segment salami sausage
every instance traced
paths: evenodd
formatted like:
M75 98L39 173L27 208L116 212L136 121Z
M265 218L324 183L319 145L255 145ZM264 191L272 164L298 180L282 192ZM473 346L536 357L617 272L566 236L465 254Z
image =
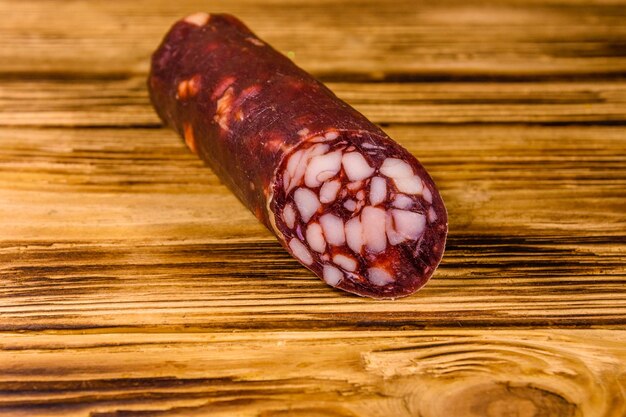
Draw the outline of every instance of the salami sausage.
M408 295L422 287L434 272L443 254L447 232L447 213L441 197L428 173L412 155L361 114L337 97L326 87L259 38L235 17L225 14L196 13L176 22L153 55L148 83L152 102L161 119L182 136L189 149L204 160L241 201L274 233L286 250L329 285L358 295L381 299L391 299Z

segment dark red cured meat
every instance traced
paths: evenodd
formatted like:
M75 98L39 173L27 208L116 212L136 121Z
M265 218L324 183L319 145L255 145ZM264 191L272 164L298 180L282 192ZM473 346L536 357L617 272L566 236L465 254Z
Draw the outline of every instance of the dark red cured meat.
M197 13L175 23L153 56L149 83L150 97L161 119L181 135L190 149L205 161L246 206L275 234L282 245L303 264L330 285L352 293L375 298L395 298L409 295L423 286L434 272L443 254L447 230L447 215L443 201L432 180L420 163L407 151L361 114L337 97L326 87L260 39L238 20L230 15Z

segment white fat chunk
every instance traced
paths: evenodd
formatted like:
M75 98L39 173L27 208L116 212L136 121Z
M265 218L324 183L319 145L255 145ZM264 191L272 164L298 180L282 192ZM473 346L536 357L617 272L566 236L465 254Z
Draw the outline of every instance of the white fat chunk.
M389 240L391 244L396 244L406 240L415 240L423 233L426 223L426 219L423 214L410 211L393 209L395 210L391 210L391 215L393 218L393 227L392 225L393 232L389 234L389 222L387 228Z
M320 190L320 201L323 203L330 203L334 201L341 186L340 180L333 180L335 181L330 181L323 184Z
M370 166L363 156L363 155L357 152L351 152L343 155L342 162L343 167L348 177L351 181L359 181L365 179L369 177L374 173L375 169Z
M402 210L392 210L392 214L394 218L397 230L402 231L412 238L416 238L423 233L425 226L425 216L421 213Z
M316 194L312 191L306 188L298 188L294 193L294 200L299 211L303 222L308 222L312 216L319 209L321 205L318 199Z
M437 216L433 208L434 207L430 207L428 211L428 219L431 224L437 220Z
M349 256L338 254L333 257L333 262L342 268L346 270L351 272L355 271L356 267L357 267L357 263L355 259Z
M347 243L349 248L356 253L360 253L363 243L363 236L362 226L361 222L357 216L347 221L345 225L345 232Z
M401 178L393 178L394 183L399 191L408 194L413 194L413 195L422 193L423 185L421 179L417 176L411 176L413 177Z
M343 245L345 241L344 225L342 219L332 214L328 213L320 217L320 222L325 236L328 243L336 246Z
M386 158L381 166L379 170L382 174L392 178L403 178L410 177L414 175L414 173L410 165L406 162L400 159L394 158Z
M329 132L328 131L325 135L325 138L328 140L333 140L340 136L339 135L337 132L333 131Z
M423 189L422 194L424 198L428 203L432 204L432 194L429 188L424 186L423 185Z
M353 191L359 189L363 186L363 181L355 181L353 182L349 182L346 186L347 189L351 191Z
M184 18L185 22L198 26L203 26L207 24L210 19L210 15L208 13L202 12L198 12L193 14L192 14Z
M357 207L357 203L354 200L350 199L348 200L346 200L343 205L344 207L345 208L350 211L355 211Z
M391 211L387 211L386 216L386 232L388 241L390 245L394 246L403 242L406 240L406 237L401 233L396 230L393 217Z
M374 206L379 204L385 201L386 197L387 190L386 181L383 177L373 177L370 183L370 196L369 194L370 203Z
M304 152L305 151L299 150L290 156L287 165L287 171L291 177L295 176L296 170L303 156Z
M295 212L291 203L289 203L284 207L283 212L283 219L285 223L290 229L294 227L295 223L296 216Z
M329 148L329 146L325 144L317 144L308 149L307 153L308 155L308 159L310 159L316 156L321 155L322 155L328 152Z
M378 286L383 286L388 284L394 281L394 279L388 271L381 268L373 267L368 269L368 277L369 281Z
M298 164L295 168L294 174L291 178L291 180L288 190L287 188L287 193L291 191L295 187L301 184L302 178L304 174L306 167L306 156L304 155L299 159Z
M329 265L324 265L323 272L323 278L326 283L331 286L336 286L342 280L344 276L342 272L337 268L333 266Z
M360 145L363 147L369 149L384 149L384 147L378 146L371 143L365 142Z
M326 250L326 242L323 235L321 226L317 223L311 223L306 230L306 239L309 244L310 248L317 252L322 253Z
M290 241L289 246L295 256L306 265L310 265L313 263L313 259L310 253L306 247L302 242L295 238Z
M341 151L337 151L327 154L313 157L306 168L304 179L305 183L308 187L319 187L324 181L333 177L338 173L341 168Z
M419 176L415 175L410 165L405 161L395 158L386 158L380 168L381 173L393 179L395 184L399 191L408 194L422 194L423 185Z
M398 194L395 198L393 204L394 207L402 209L408 209L412 207L413 205L413 200L409 197L403 194Z
M361 218L363 230L363 238L365 244L370 251L377 253L384 251L386 249L387 241L385 228L386 218L386 211L380 208L370 206L366 206L362 212Z
M310 159L318 155L326 153L329 149L328 145L322 144L317 144L304 151L301 150L294 153L290 158L287 164L287 172L289 172L291 179L287 192L300 184L305 174L306 169Z

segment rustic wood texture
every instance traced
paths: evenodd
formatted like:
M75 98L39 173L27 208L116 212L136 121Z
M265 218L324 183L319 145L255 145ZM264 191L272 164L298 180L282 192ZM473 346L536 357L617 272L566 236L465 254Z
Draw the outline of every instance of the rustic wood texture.
M0 1L0 295L0 416L176 416L347 417L352 416L489 417L573 416L626 416L626 1L461 1L369 0L93 1ZM173 132L162 128L148 101L145 82L149 56L175 18L206 8L236 14L263 38L318 77L417 156L435 178L449 209L450 236L443 262L430 284L414 296L391 302L375 302L332 290L287 255L275 240L200 161L190 154Z

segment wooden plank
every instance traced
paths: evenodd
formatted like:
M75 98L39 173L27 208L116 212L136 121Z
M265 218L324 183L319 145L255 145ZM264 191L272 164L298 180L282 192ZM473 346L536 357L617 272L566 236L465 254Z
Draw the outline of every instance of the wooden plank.
M624 1L588 3L559 0L526 2L517 0L492 3L465 1L416 2L412 0L375 1L367 0L309 2L305 0L274 0L266 2L247 0L217 0L210 3L211 11L230 12L242 18L252 29L282 52L293 52L297 63L323 78L410 79L451 77L472 78L496 77L522 79L549 78L567 76L581 78L623 77L626 73L626 58L623 53L626 44L625 5ZM199 0L180 2L146 0L127 2L92 0L87 2L2 0L0 6L4 16L0 31L0 75L21 78L25 74L46 74L68 79L83 74L111 75L146 73L150 55L173 22L180 17L209 7L206 2Z
M449 126L411 126L393 125L386 128L389 134L420 158L435 178L447 203L452 229L473 233L488 230L504 233L566 232L576 236L597 233L608 235L622 234L625 218L623 196L625 181L626 140L621 126L511 126L507 125ZM2 239L55 236L56 230L46 235L44 223L66 229L71 225L91 228L120 223L122 215L129 216L123 223L162 224L168 215L174 224L190 223L215 223L226 219L221 213L237 214L235 221L247 225L256 222L209 170L187 151L174 133L166 129L71 129L1 128L0 136L0 191L3 195L0 222L5 230ZM84 202L83 195L89 195L92 206L78 204L72 213L59 211L66 202ZM163 213L163 207L175 210L176 215ZM567 210L573 218L562 218L563 209ZM57 210L48 216L44 208ZM241 226L248 234L253 226ZM38 225L32 222L36 218L44 222Z
M418 296L390 303L374 303L330 290L285 253L269 233L167 129L72 129L0 128L0 274L5 285L0 292L3 330L82 328L183 329L217 330L341 328L364 327L377 330L393 325L415 328L459 325L480 327L539 326L624 327L626 298L620 288L626 283L625 250L613 242L624 238L626 223L623 195L626 184L623 128L608 126L473 126L391 125L387 131L419 156L436 178L449 209L451 234L446 255L435 279Z
M418 295L387 303L376 303L332 290L289 257L276 242L212 243L182 241L140 242L118 238L67 242L36 241L4 242L0 253L2 286L0 311L2 331L53 331L67 329L95 331L171 332L338 329L365 329L372 330L464 327L479 328L525 328L550 326L592 328L625 328L626 306L624 256L608 239L597 236L577 239L557 237L458 236L451 236L447 255L435 278Z
M522 89L519 83L350 83L326 83L336 94L377 123L446 123L482 123L605 124L626 125L626 81L585 83L559 82L524 83ZM143 76L120 80L75 80L71 81L29 80L15 80L0 84L0 125L13 126L106 126L145 127L158 126L160 122L149 101Z
M604 417L620 417L626 413L624 375L626 371L626 332L595 330L497 330L485 331L453 329L412 331L332 331L220 333L102 333L77 335L74 331L40 334L3 333L0 338L0 413L18 416L180 416L187 415L238 416L410 417L534 415Z
M331 290L289 256L256 220L153 114L144 86L150 55L174 19L207 7L206 1L0 0L0 283L0 414L10 416L185 416L192 415L286 417L419 416L423 417L550 416L620 417L626 414L626 199L626 54L626 1L532 0L416 2L412 0L214 0L209 11L234 12L270 43L317 76L421 159L440 187L450 214L450 234L445 257L433 280L415 296L392 302L374 302Z

